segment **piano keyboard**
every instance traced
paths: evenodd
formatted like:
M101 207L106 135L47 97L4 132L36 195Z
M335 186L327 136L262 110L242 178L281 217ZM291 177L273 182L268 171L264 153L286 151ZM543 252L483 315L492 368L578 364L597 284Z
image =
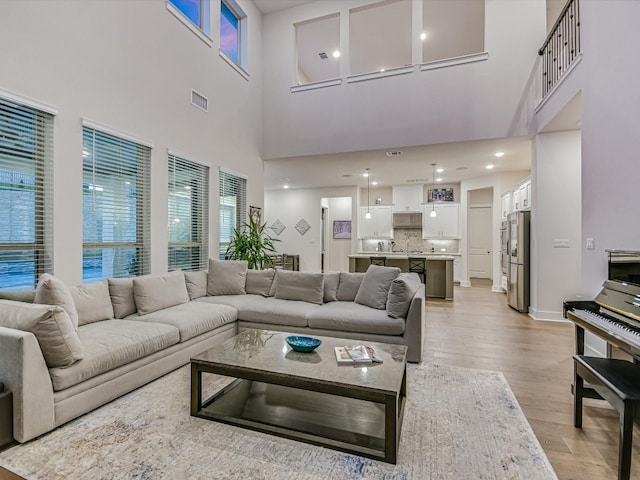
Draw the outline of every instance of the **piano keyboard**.
M640 328L634 326L622 321L600 314L588 310L574 309L572 313L581 319L608 333L614 337L618 338L626 342L635 347L640 348Z

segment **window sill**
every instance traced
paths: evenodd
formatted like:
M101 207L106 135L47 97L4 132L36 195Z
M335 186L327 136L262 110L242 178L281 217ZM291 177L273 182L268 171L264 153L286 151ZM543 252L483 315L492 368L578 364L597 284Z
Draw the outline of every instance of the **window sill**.
M306 83L307 84L295 85L290 87L292 93L303 91L316 89L334 86L341 85L343 80L340 78L335 79L325 80L321 81Z
M488 52L483 52L481 53L473 54L450 58L424 63L420 65L420 70L425 71L453 66L458 65L482 61L488 60L489 56Z
M414 65L410 65L384 70L386 71L375 72L353 75L347 77L347 83L352 83L387 77L413 73L415 69Z
M225 53L221 50L219 48L219 56L226 62L238 73L246 80L248 81L250 76L248 72L245 70L232 59Z
M174 6L167 0L166 5L167 10L171 13L193 33L209 47L213 47L213 40L204 32L186 17Z

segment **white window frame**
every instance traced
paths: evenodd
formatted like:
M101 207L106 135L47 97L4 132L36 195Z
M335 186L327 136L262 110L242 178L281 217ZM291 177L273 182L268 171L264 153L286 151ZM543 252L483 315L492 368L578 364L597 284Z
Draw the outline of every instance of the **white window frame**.
M233 215L235 218L229 232L231 234L233 228L240 228L243 224L247 222L248 205L247 196L247 184L248 180L246 176L220 168L219 171L219 229L219 257L223 260L226 249L230 242L223 241L223 233L225 233L222 227L223 216L225 207L233 208ZM230 184L224 182L234 182L241 186L240 198L233 202L227 201L224 189Z
M200 0L201 4L201 26L195 24L178 8L169 0L166 0L166 9L172 14L193 33L201 40L210 47L213 47L214 42L211 36L211 12L210 8L211 4L211 0Z
M219 47L219 56L244 78L248 80L250 76L248 72L248 44L247 40L248 22L248 18L246 14L235 0L220 0L220 7L217 12L221 20L221 15L222 4L225 4L228 9L235 15L238 20L238 62L236 62Z

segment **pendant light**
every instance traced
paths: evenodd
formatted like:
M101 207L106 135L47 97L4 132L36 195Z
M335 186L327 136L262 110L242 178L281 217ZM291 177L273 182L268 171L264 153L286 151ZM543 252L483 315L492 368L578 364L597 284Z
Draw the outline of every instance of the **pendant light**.
M430 213L430 217L434 218L438 216L435 210L435 168L436 164L432 162L432 169L433 173L432 180L432 210Z
M366 167L366 172L365 176L367 177L367 212L365 215L365 219L371 219L370 206L370 169Z

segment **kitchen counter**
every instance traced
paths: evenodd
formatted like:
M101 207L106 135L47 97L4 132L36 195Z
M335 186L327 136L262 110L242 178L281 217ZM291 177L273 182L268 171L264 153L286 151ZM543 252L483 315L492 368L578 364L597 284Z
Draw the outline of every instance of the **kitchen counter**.
M453 300L454 292L454 259L460 254L440 253L412 253L408 254L404 252L362 252L349 255L349 272L365 272L370 264L370 257L386 257L386 266L398 267L403 272L407 272L409 264L408 257L426 258L426 296Z

